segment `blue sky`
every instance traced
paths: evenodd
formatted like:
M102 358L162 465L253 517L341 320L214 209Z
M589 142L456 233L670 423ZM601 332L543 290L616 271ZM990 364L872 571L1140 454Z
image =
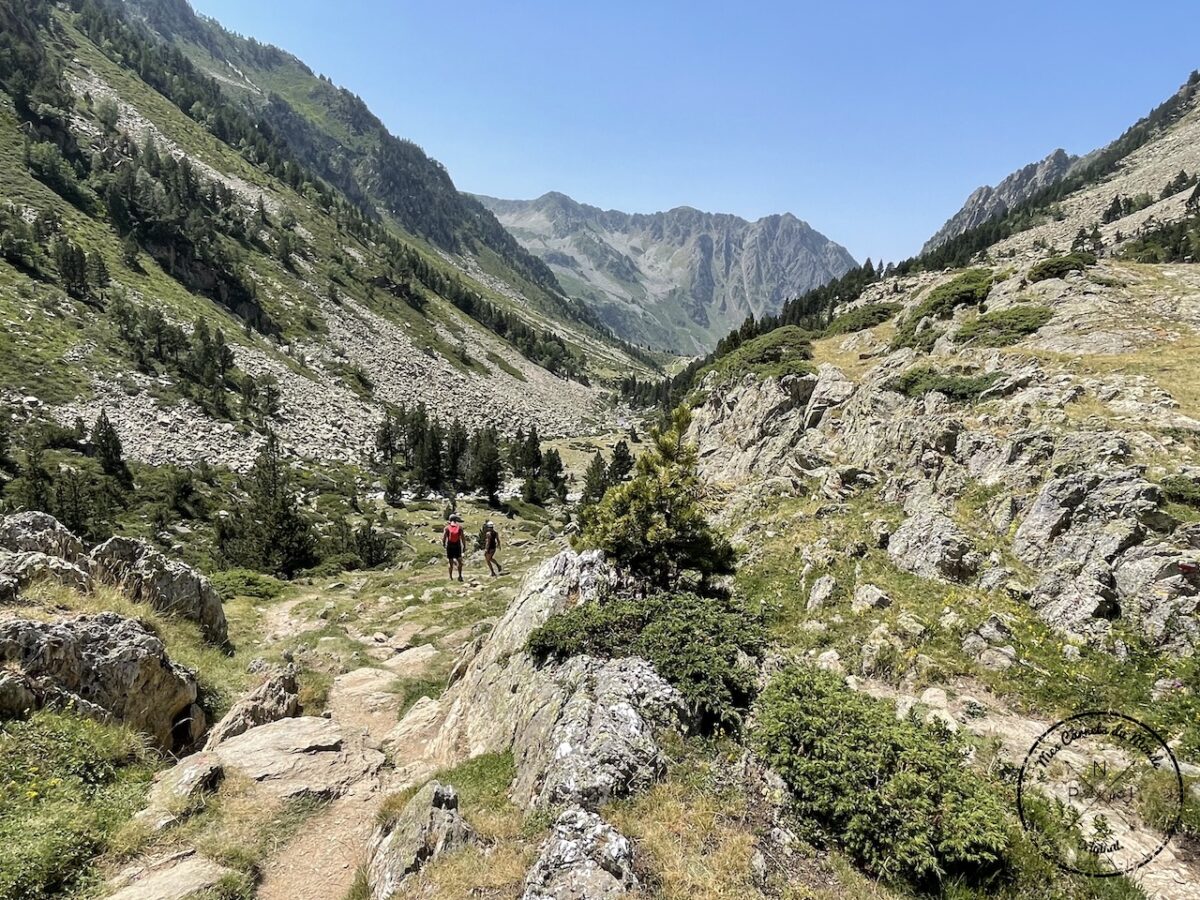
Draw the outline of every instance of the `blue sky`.
M460 189L524 199L555 189L601 207L646 212L682 205L752 217L790 210L856 255L895 260L913 254L974 189L1060 147L1081 154L1111 140L1180 85L1200 62L1194 27L1195 3L1031 2L692 2L654 0L462 2L358 0L193 0L194 7L236 31L282 47L364 98L394 133L413 140L446 165Z

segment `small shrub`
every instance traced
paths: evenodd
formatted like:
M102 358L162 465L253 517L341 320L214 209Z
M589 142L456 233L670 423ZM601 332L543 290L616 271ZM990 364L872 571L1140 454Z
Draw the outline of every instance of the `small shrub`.
M813 669L793 667L778 675L762 696L754 737L755 746L792 789L798 814L821 827L869 872L888 880L927 884L953 874L981 878L1003 867L1013 836L1013 827L998 796L982 778L964 767L958 743L947 731L928 728L909 720L896 721L891 704L848 689L839 677Z
M268 600L276 598L283 592L285 585L276 578L246 569L232 569L215 573L208 578L223 600L227 601L239 596L262 600Z
M886 387L914 399L935 391L943 394L953 401L968 402L975 400L984 392L1005 377L1004 372L994 372L983 375L970 375L940 372L931 367L921 366L909 370L891 379L886 383Z
M643 600L614 600L583 604L551 618L530 636L527 647L536 659L564 659L583 653L602 657L641 656L652 663L660 675L680 691L703 730L735 730L754 695L755 671L744 663L746 658L761 654L766 636L761 617L732 599L683 593L656 595Z
M888 302L863 305L838 316L826 327L824 334L830 336L854 333L874 327L892 318L901 309L900 304Z
M1093 253L1080 251L1040 261L1031 268L1026 279L1031 283L1054 278L1062 278L1070 272L1075 271L1082 271L1086 268L1096 264L1096 257Z
M1164 478L1160 485L1166 500L1188 506L1200 508L1200 485L1194 479L1181 475L1172 475Z
M1053 313L1048 307L1028 305L983 314L974 320L965 324L957 334L955 340L960 343L969 343L981 347L1005 347L1016 343L1023 337L1035 332L1049 322Z
M906 316L892 342L893 348L911 347L928 352L936 338L937 333L930 328L918 334L917 329L921 322L928 318L948 320L959 306L981 304L986 297L993 283L992 273L985 269L969 269L950 281L935 287L921 303Z

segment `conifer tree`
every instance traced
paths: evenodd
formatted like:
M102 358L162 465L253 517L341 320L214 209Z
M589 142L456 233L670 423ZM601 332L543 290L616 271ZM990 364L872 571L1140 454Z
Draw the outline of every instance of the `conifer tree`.
M565 470L560 454L556 449L552 448L545 452L542 462L541 473L542 478L548 483L555 494L561 500L565 500L567 488Z
M583 490L581 499L584 504L597 502L602 498L608 486L608 468L601 453L597 451L593 457L585 473Z
M446 435L444 470L446 479L453 490L457 491L463 486L465 474L466 459L469 449L469 436L466 429L458 418L454 418Z
M617 443L614 448L606 479L608 485L615 485L624 481L632 471L634 467L634 459L625 441L623 440Z
M473 487L486 495L494 505L498 501L498 494L503 481L503 465L501 457L498 436L494 427L486 426L476 433L473 443L470 481Z
M93 426L88 443L92 454L100 465L103 472L127 488L132 486L132 477L123 457L123 447L119 435L107 416L106 411L102 409Z

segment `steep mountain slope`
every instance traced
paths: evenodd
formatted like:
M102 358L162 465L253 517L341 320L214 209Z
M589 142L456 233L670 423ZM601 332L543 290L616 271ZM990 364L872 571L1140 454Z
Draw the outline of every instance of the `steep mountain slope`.
M986 185L975 190L967 199L963 207L950 218L924 245L923 252L933 249L946 241L987 221L1004 215L1008 211L1069 174L1080 158L1069 154L1058 148L1041 161L1027 165L1009 175L993 187Z
M839 276L856 264L847 251L790 214L771 216L752 222L730 215L706 213L684 207L648 215L606 211L582 204L554 191L530 202L479 198L527 249L547 262L569 293L588 302L615 332L628 340L689 354L707 350L745 318L776 312L785 299Z
M184 54L204 72L212 76L230 97L269 123L285 139L298 161L333 184L356 202L378 211L406 232L420 238L469 267L478 266L541 311L574 325L595 324L586 307L566 299L547 266L523 249L478 201L456 189L446 169L414 143L392 135L359 97L317 75L302 61L281 49L230 33L213 20L197 16L185 0L124 0L125 8Z
M66 425L108 409L132 456L151 462L208 460L243 468L251 460L268 421L295 454L317 458L361 459L385 405L423 402L439 415L510 430L536 423L547 433L575 432L600 408L587 379L644 367L601 332L575 317L549 277L544 287L516 274L477 236L464 236L477 250L456 255L366 214L354 200L307 167L286 134L247 114L177 52L123 17L123 5L80 3L73 9L30 0L6 8L0 101L0 174L5 202L0 210L0 388L4 402L47 404ZM221 331L218 374L188 360L186 343L201 336ZM272 411L265 418L253 412L266 396Z

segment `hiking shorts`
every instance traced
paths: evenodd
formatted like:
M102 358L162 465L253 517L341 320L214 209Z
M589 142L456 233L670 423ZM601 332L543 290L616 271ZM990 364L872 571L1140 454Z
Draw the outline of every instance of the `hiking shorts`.
M448 560L457 560L462 558L463 552L462 542L456 543L448 543L446 546L446 552Z

